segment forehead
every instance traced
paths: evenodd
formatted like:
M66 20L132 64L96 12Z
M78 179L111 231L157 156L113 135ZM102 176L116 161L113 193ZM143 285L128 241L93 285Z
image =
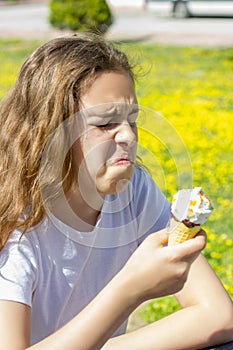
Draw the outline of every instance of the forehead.
M114 122L118 119L122 119L122 117L126 117L130 116L132 120L134 118L136 119L139 112L139 108L138 104L129 103L125 102L124 103L118 102L110 102L112 103L107 103L101 104L87 108L83 109L81 112L82 116L86 118L94 120L103 119L110 119L114 118Z
M93 82L81 96L81 103L82 107L87 108L98 105L116 102L136 104L137 102L134 83L131 76L126 72L119 72L106 71L98 73L97 74L96 78Z

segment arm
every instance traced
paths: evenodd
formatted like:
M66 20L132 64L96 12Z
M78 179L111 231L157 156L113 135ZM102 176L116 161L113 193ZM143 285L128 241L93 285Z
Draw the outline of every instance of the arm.
M124 291L128 289L127 282L122 277L116 276L87 307L71 321L58 331L33 346L30 346L30 318L31 310L29 306L21 303L9 301L0 300L0 331L1 347L5 350L23 350L27 349L38 350L68 350L91 350L100 349L104 343L128 316L132 312L135 307L134 303L136 303L135 299Z
M110 340L102 350L130 349L139 350L151 350L155 349L166 350L188 350L202 348L209 345L214 345L227 342L233 339L233 304L219 280L203 256L201 254L197 260L193 263L186 283L184 287L176 296L183 309L165 318L145 327L131 333Z
M30 307L24 304L12 301L0 300L0 330L1 348L5 350L20 350L25 349L29 345L30 339Z
M33 346L29 347L30 319L30 308L22 304L14 302L0 302L0 324L5 326L0 328L0 332L1 346L6 350L25 350L26 345L29 349L36 350L96 350L100 349L113 333L137 306L144 300L160 296L177 292L182 288L187 277L191 262L198 256L205 244L205 237L201 235L186 244L177 247L173 250L168 247L163 247L167 239L166 229L149 236L145 240L131 257L124 267L88 306L68 323L58 331ZM12 336L12 325L14 325L14 331L17 335L15 343ZM15 315L17 312L17 324L15 321ZM163 273L161 273L161 266L163 266ZM155 275L155 279L150 277Z
M196 316L194 315L193 323L197 321L197 330L199 333L199 340L202 345L211 345L223 343L233 340L233 305L232 301L225 290L222 284L204 257L201 255L191 268L191 273L186 285L184 287L176 296L182 307L186 308L187 307L196 308ZM199 341L195 336L195 341Z

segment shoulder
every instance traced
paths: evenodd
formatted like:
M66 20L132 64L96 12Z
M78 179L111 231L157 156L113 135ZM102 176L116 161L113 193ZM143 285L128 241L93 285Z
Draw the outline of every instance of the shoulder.
M154 182L151 177L148 171L143 167L139 164L136 164L135 167L134 174L132 180L133 184L138 185L143 183L147 183L147 182L152 180Z
M38 258L38 254L40 246L39 240L43 239L43 231L46 232L46 225L47 219L42 220L37 226L30 228L26 233L22 234L22 230L17 229L13 231L7 243L3 249L0 253L0 267L7 261L15 264L18 261L22 262L23 261L32 267L36 266Z
M22 235L22 231L18 230L14 231L3 249L0 253L0 299L6 299L20 302L31 306L33 291L35 290L41 275L42 267L45 263L43 256L44 247L48 246L47 236L48 237L46 225L47 219L40 222L37 226L32 228Z
M133 183L134 191L133 195L134 201L134 205L136 209L136 215L140 224L139 226L143 227L143 231L148 233L150 232L154 232L166 227L170 217L170 204L167 200L165 196L156 184L150 175L146 170L139 166L138 165L135 169L134 177L132 183Z
M20 302L31 306L31 292L36 282L37 276L36 270L37 262L36 255L31 243L26 234L24 236L19 230L15 230L12 234L6 245L0 253L0 268L1 272L0 277L0 299L10 300Z
M166 206L170 206L165 196L159 188L151 176L148 171L139 165L136 165L134 175L132 181L134 196L135 201L140 203L145 202L151 202L150 204L157 207L157 205L160 207L164 205Z
M36 264L36 255L37 255L35 246L35 239L34 234L28 233L22 234L21 230L14 230L4 248L0 253L0 268L13 265L21 267L24 263L25 268L30 265L31 270Z

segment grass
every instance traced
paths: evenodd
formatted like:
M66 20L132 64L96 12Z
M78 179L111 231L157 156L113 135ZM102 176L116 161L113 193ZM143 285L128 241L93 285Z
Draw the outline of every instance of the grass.
M0 95L0 99L6 95L8 91L13 85L15 81L20 68L25 59L31 52L42 43L38 41L31 41L27 40L23 41L17 39L13 40L0 39Z
M208 236L208 242L204 253L224 284L231 297L233 297L233 263L232 259L233 253L233 224L232 220L233 204L232 194L233 152L232 114L233 110L233 98L232 94L233 80L233 49L212 49L156 46L152 45L132 45L131 50L142 56L142 64L148 70L148 74L142 77L138 84L139 104L160 112L175 129L183 141L191 159L191 169L193 180L193 185L202 187L209 195L213 201L215 209L205 227ZM166 195L170 200L182 183L178 184L178 177L177 160L166 147L153 136L148 134L146 138L147 146L157 155L156 159L163 171ZM152 322L163 317L180 308L174 297L166 297L152 302L141 312L143 319L148 322ZM156 174L152 168L152 173L156 181L160 182L161 173ZM183 149L184 158L186 156Z
M215 210L205 226L208 236L208 242L204 253L224 284L229 293L233 298L233 286L232 282L233 272L233 224L232 220L233 204L232 193L233 155L233 142L232 123L233 101L232 89L233 85L233 49L212 49L177 47L129 43L122 46L136 62L140 62L142 69L138 71L137 88L138 99L143 111L148 116L142 121L139 133L140 152L144 161L151 171L152 175L170 200L179 187L185 187L188 182L192 181L192 185L202 186L214 202ZM36 41L0 40L0 99L4 96L15 81L16 76L23 61L41 42ZM172 296L152 301L142 312L144 319L149 322L156 320L176 310L179 306Z

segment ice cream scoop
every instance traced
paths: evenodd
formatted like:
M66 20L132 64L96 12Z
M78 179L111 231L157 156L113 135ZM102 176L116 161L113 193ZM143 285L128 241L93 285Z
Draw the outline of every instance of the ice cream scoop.
M192 238L200 231L201 227L206 221L209 217L213 209L213 206L208 196L204 192L201 187L195 187L192 189L183 189L178 192L174 195L172 204L171 209L171 217L169 229L169 245L180 243L188 239Z

